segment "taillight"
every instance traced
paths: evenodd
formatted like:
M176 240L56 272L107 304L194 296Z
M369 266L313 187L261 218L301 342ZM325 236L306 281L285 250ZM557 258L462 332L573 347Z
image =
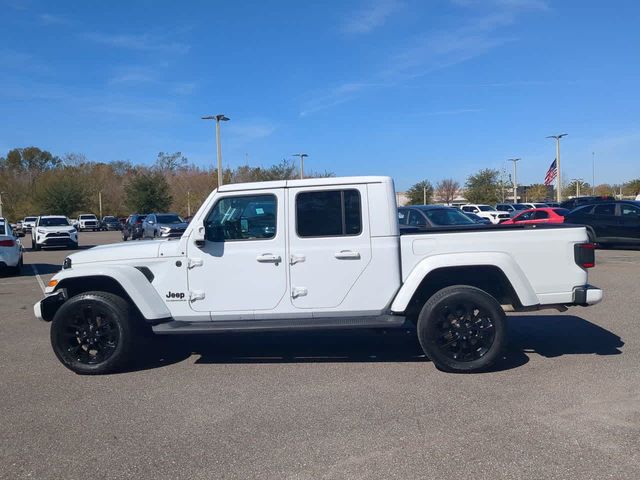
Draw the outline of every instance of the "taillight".
M574 245L574 255L576 264L583 268L591 268L595 266L595 249L596 245L593 243L582 243Z
M15 244L14 240L10 240L10 239L8 240L0 240L0 247L13 247Z

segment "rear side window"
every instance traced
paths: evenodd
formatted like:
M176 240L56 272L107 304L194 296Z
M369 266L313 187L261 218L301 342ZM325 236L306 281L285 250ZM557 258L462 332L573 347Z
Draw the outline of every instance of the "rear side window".
M296 229L299 237L315 237L338 236L359 235L362 230L361 200L359 191L354 189L347 189L343 190L333 190L309 192L301 192L296 197Z
M611 216L615 215L615 204L601 204L595 206L594 213L596 215L602 215Z
M545 219L549 218L549 216L548 212L544 211L536 211L534 214L534 219L538 220L539 219Z

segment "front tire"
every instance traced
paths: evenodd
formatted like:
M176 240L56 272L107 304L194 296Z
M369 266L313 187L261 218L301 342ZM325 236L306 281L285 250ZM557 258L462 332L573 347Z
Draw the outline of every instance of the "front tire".
M135 330L128 303L120 297L110 293L93 291L77 295L63 304L56 313L52 322L50 336L53 349L57 357L64 366L78 374L103 374L115 372L125 366L133 354Z
M418 318L417 333L421 345L425 353L440 370L458 373L472 373L486 370L501 356L503 348L506 343L506 318L501 306L492 296L479 288L468 286L451 286L436 292L425 304Z

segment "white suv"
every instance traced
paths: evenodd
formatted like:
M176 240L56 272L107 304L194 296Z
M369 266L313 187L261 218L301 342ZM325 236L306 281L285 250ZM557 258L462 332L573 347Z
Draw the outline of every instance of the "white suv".
M493 224L497 224L509 219L510 217L509 213L497 211L495 208L488 205L480 204L469 204L461 206L462 212L473 213L481 217L489 219Z
M78 248L78 234L76 228L69 224L69 220L64 216L48 216L39 216L34 227L31 232L32 240L32 248L36 251L44 247L59 246L64 246L74 249Z

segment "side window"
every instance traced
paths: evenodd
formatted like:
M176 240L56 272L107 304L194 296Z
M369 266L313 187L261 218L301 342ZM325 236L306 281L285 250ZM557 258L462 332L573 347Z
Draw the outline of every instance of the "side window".
M205 238L210 241L256 240L273 238L276 233L276 224L277 202L275 195L259 195L228 197L220 199L209 213L205 221Z
M473 207L469 207L463 206L462 209L464 212L468 212L472 213L473 211Z
M549 216L548 212L544 211L537 211L535 212L534 213L534 217L532 217L536 220L549 218Z
M336 190L301 192L296 197L296 229L299 237L314 237L356 235L362 232L362 219L360 195L359 190Z
M409 214L409 225L414 226L425 226L427 223L425 219L421 213L414 210L411 210Z
M611 216L615 215L615 204L608 203L604 204L596 205L594 209L594 214L597 215Z
M534 212L527 212L522 214L517 217L516 221L520 221L531 220L533 216Z
M621 204L620 208L621 214L624 217L636 217L640 216L640 208L627 204Z
M400 225L407 225L408 219L408 211L405 209L399 209L398 212L398 220Z

